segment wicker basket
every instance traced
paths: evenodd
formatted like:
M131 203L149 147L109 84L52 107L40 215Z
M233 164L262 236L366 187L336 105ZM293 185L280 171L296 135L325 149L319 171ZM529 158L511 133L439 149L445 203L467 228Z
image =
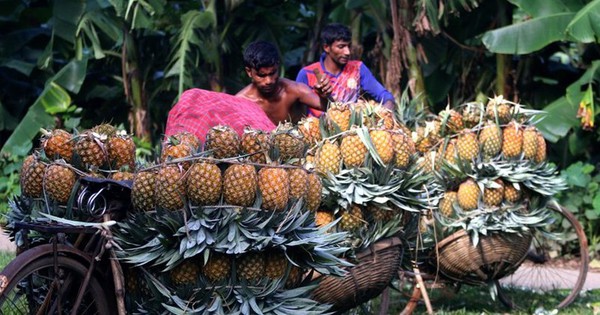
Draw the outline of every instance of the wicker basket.
M357 254L356 257L359 262L352 267L347 269L347 273L344 277L326 276L321 276L318 287L313 292L313 299L319 302L332 305L331 311L342 312L355 307L377 296L386 288L396 274L401 262L402 244L399 238L394 237L381 240L375 243L369 248Z
M481 235L477 246L473 245L471 238L464 230L460 230L442 240L437 244L432 261L442 275L459 282L476 285L489 283L489 281L499 279L514 272L525 258L533 237L528 233L519 234L513 233L496 233L488 235Z

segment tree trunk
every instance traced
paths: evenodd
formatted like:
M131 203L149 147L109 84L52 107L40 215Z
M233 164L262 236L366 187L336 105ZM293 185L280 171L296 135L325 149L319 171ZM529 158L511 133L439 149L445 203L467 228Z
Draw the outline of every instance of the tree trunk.
M124 42L122 48L122 71L124 92L128 103L131 107L128 117L130 125L130 133L146 141L150 141L150 124L148 112L146 94L145 96L144 82L140 74L140 70L137 61L137 52L134 39L127 26L124 29Z

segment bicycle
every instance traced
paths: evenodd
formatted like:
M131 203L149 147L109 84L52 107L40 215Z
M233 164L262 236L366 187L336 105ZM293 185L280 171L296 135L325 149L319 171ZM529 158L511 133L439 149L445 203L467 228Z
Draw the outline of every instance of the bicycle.
M62 222L50 216L53 220L42 219L29 222L16 222L13 228L15 233L20 232L24 237L24 243L18 249L18 255L0 274L0 311L4 314L125 314L123 280L121 267L112 248L110 225L129 208L130 190L128 183L104 179L82 178L80 182L82 186L77 196L77 206L71 210L86 213L92 222ZM40 233L47 242L43 243L30 241L29 234Z

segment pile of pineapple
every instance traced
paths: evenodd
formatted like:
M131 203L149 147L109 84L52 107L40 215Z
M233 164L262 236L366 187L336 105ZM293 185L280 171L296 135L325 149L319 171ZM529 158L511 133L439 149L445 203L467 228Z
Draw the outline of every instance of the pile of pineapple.
M407 236L418 225L418 217L433 205L439 197L439 191L436 187L431 175L419 169L416 163L416 148L409 129L396 118L393 112L374 102L360 101L356 103L331 103L327 113L319 120L308 118L299 124L302 133L311 135L313 143L307 157L308 166L313 167L323 179L323 202L316 214L316 225L323 226L334 222L329 230L348 232L350 246L355 249L365 248L378 239L395 234L402 230Z
M213 127L202 141L192 134L183 132L170 136L164 141L159 162L139 167L133 180L132 195L133 211L127 220L119 224L116 239L121 248L120 257L129 267L125 268L129 308L135 311L162 312L166 309L174 312L277 313L324 313L328 307L310 299L310 274L316 272L323 274L343 274L341 267L349 264L336 257L346 250L342 245L344 233L327 233L314 225L314 212L321 202L321 181L319 176L303 167L306 148L305 138L298 129L290 124L282 124L270 133L247 128L241 137L230 127L221 125Z
M442 111L435 117L416 129L417 148L424 154L419 162L424 169L437 173L439 183L445 187L445 191L437 209L434 220L427 221L421 226L430 231L435 227L433 221L441 223L442 227L437 230L445 236L459 229L467 230L476 244L480 234L486 235L489 231L516 233L521 233L546 225L549 217L545 204L552 195L565 188L564 182L559 178L555 168L546 161L547 155L545 138L534 124L539 121L541 112L525 108L520 104L508 101L499 96L490 99L486 105L476 102L464 104L454 109L448 108Z

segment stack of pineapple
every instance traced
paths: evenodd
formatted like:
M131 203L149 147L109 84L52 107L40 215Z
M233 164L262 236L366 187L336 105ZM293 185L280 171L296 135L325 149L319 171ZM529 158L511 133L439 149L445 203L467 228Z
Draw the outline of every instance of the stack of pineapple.
M115 236L122 249L121 258L132 267L126 269L126 283L131 284L129 298L131 311L210 313L324 313L328 306L310 300L310 273L343 274L341 267L348 264L336 257L346 250L341 244L345 234L324 232L313 225L314 212L321 202L321 179L313 172L307 171L302 165L305 152L305 138L299 129L289 124L283 124L270 133L247 128L241 137L230 127L221 125L211 128L203 141L188 133L180 133L167 138L163 144L159 162L139 169L133 181L132 201L135 211L121 225Z
M316 226L324 226L329 230L348 232L349 245L355 249L362 249L378 239L396 234L402 230L407 234L418 225L415 220L439 198L438 190L432 180L431 175L416 168L416 148L409 129L398 120L393 112L376 103L361 101L357 103L332 103L327 112L320 120L310 118L300 123L300 131L311 136L311 148L307 157L307 165L314 168L323 179L324 198L320 208L316 213Z
M530 229L546 225L549 213L545 207L548 198L565 187L564 183L558 176L555 168L546 161L546 141L535 125L541 113L504 99L500 96L490 99L486 105L476 102L468 103L454 109L448 108L426 124L432 132L428 135L416 133L417 143L424 143L423 148L422 167L427 170L435 170L440 183L446 188L435 215L437 221L442 224L445 235L460 229L465 229L477 243L480 234L486 234L490 231L500 231L512 233L526 232Z

